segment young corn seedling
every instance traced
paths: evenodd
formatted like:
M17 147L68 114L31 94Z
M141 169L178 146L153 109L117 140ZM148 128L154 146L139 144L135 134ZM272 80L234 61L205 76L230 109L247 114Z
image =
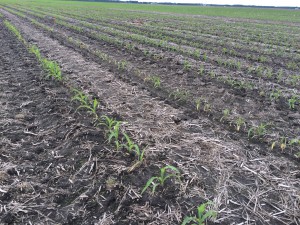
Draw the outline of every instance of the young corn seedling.
M268 78L272 78L273 74L273 69L271 68L267 68L266 73L266 77Z
M203 107L204 112L208 112L212 110L211 104L207 103L205 103L204 108Z
M265 134L266 136L267 130L267 126L269 125L265 123L261 123L261 124L258 125L260 126L250 128L248 131L248 136L249 138L253 138L255 137L262 138Z
M203 60L206 61L207 59L208 58L206 53L204 53L203 56Z
M300 140L296 138L292 139L287 143L292 146L295 145L300 145Z
M183 67L184 71L190 71L192 66L191 65L186 59L183 64L185 66Z
M241 131L240 130L242 126L246 127L246 124L244 119L245 118L239 117L235 120L235 126L237 131Z
M292 61L293 62L288 62L287 64L287 68L290 69L294 70L297 69L297 63Z
M73 91L75 95L73 96L71 100L74 101L74 100L78 101L81 105L89 105L89 103L88 96L86 95L81 91L76 89L72 89L72 91Z
M212 202L206 202L208 203L204 203L197 207L197 215L192 217L190 216L186 216L181 225L186 225L192 222L193 222L193 225L205 225L205 223L208 219L212 219L216 218L217 214L215 211L211 210L207 210L207 206L213 204Z
M76 100L80 103L80 105L76 110L83 108L87 110L87 111L93 115L95 120L98 120L97 109L99 105L99 103L97 99L94 99L91 104L90 102L87 95L86 95L82 92L76 89L73 89L73 92L75 92L75 94L72 99L73 100L71 101Z
M204 69L204 65L200 65L198 72L199 75L202 76L204 75L205 70Z
M181 101L185 102L188 98L190 95L188 91L186 90L181 90L177 89L177 90L171 93L170 93L169 97L172 97L174 100Z
M300 76L298 75L293 75L291 76L290 77L290 83L292 86L296 86L299 82L300 80Z
M159 76L152 76L149 78L152 83L154 87L155 88L159 88L161 85L161 81Z
M295 96L293 96L289 99L288 100L289 108L291 109L295 109L295 105L298 101L298 97L294 95Z
M118 121L116 123L111 130L108 131L109 135L108 138L108 142L111 143L113 139L114 141L115 146L116 148L118 152L121 147L121 144L119 140L120 127L121 123L122 122Z
M173 177L179 180L180 182L180 174L179 170L175 167L168 165L160 169L160 176L155 176L150 178L147 182L142 191L142 195L150 186L152 186L152 190L151 193L154 194L157 187L157 186L161 186L163 187L166 181L167 180L172 178ZM169 173L166 171L168 170L172 171Z
M284 148L285 150L287 146L287 138L286 137L282 137L280 140L280 147L283 152Z
M216 76L215 72L214 71L210 71L209 74L209 75L211 78L215 78Z
M224 109L223 111L223 115L220 120L221 123L223 120L227 120L229 116L230 112L230 110L228 109Z
M196 49L198 50L196 50L193 52L193 56L198 59L200 58L200 50Z
M196 110L199 111L201 106L202 100L204 102L206 101L201 98L197 98L195 101L196 106Z
M39 49L34 45L32 45L31 47L30 45L29 52L34 54L38 60L39 61L43 60L42 59Z
M102 115L100 122L99 120L99 125L103 125L106 126L107 130L112 130L113 128L117 123L117 122L121 122L119 121L118 121L105 115L103 117Z
M228 53L228 49L227 48L223 48L222 51L223 54L227 54Z
M281 81L283 77L283 69L280 69L278 72L276 77L278 81Z
M141 162L143 161L144 157L144 155L145 149L141 150L139 146L133 142L131 138L125 133L123 133L123 142L125 138L126 143L121 145L130 153L134 152L137 157L138 161Z
M282 95L282 91L280 90L273 90L270 94L270 99L275 101L279 99Z
M127 62L124 60L120 61L122 62L118 62L118 70L124 71L125 70L127 66Z
M47 78L52 77L55 79L59 80L60 81L62 80L62 76L60 67L59 66L56 62L50 61L44 58L45 59L41 59L42 64L43 66L48 72Z

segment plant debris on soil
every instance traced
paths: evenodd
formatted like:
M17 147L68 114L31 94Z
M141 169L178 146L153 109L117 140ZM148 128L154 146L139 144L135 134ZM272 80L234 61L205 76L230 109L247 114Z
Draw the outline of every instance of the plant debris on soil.
M0 76L0 224L72 224L167 225L182 224L185 217L196 215L198 205L208 202L213 202L206 208L217 212L217 218L207 220L207 224L241 224L300 225L300 174L299 159L295 156L300 148L282 149L284 142L276 143L277 149L270 150L269 141L277 137L263 133L261 137L256 125L250 129L250 123L258 124L264 119L275 124L270 130L277 134L283 131L290 135L299 135L299 108L288 110L285 100L286 95L274 102L266 101L257 92L261 90L271 91L276 86L284 93L293 88L286 84L274 85L276 81L242 77L244 73L233 69L236 76L243 81L257 82L258 90L235 89L219 80L214 80L212 74L202 77L197 75L198 61L191 56L162 50L158 47L137 43L129 52L127 39L122 47L94 37L95 32L91 26L84 31L53 23L53 18L42 17L35 11L5 3L0 13ZM122 149L117 151L107 138L107 134L102 126L96 126L91 115L78 107L78 103L72 100L73 94L69 87L76 87L99 101L98 115L107 115L123 122L121 130L126 130L137 144L145 149L145 159L135 168L135 157ZM64 82L49 78L41 64L4 24L4 20L10 21L21 33L27 43L36 45L43 56L58 63L62 70ZM180 179L170 178L152 194L150 189L141 193L150 177L159 175L160 169L167 165L175 166L180 172ZM235 113L249 122L242 122L240 131L233 120L215 107L233 109ZM218 67L212 62L203 62L217 73L225 73L229 68ZM71 12L64 14L70 24L82 26ZM201 112L191 99L199 95L205 95L207 99L201 99ZM274 67L284 67L281 62L274 60ZM131 21L139 32L140 22ZM156 59L147 56L146 51L152 52ZM248 59L242 59L243 65L249 64ZM51 14L51 8L45 8L45 13ZM91 24L98 24L92 20L86 20ZM193 66L186 63L189 58ZM159 88L160 82L165 86ZM192 28L185 33L193 32ZM235 19L236 23L243 21Z

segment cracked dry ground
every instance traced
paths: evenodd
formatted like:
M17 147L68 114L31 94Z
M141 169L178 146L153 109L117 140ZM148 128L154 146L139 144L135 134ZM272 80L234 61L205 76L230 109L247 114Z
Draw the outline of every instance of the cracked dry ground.
M214 202L213 209L219 213L214 224L299 224L299 166L296 162L284 157L276 156L259 146L242 141L229 140L226 132L206 118L191 118L181 109L175 108L155 98L139 84L119 80L110 72L79 52L67 47L9 13L1 10L16 26L26 39L37 45L43 54L59 63L70 84L81 88L101 100L101 113L111 115L128 122L125 127L135 139L148 146L144 165L132 172L127 172L134 161L121 151L117 152L105 143L103 132L99 129L93 127L89 118L82 112L75 113L76 105L70 101L71 96L61 84L42 78L44 74L33 57L1 24L1 63L0 130L1 137L0 161L0 221L5 224L175 224L180 224L184 216L194 214L196 206L209 200ZM182 183L171 181L153 196L147 194L141 195L141 190L150 177L157 174L160 167L170 163L182 171Z

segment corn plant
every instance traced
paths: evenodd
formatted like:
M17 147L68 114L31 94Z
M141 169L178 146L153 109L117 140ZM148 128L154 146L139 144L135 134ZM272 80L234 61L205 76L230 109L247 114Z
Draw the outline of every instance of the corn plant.
M289 139L288 144L292 146L295 145L300 145L300 140L296 138L290 140Z
M107 130L112 130L115 125L120 121L118 121L113 118L107 117L109 116L104 115L104 117L103 115L99 121L99 125L103 125L106 126Z
M176 167L169 165L166 166L160 169L160 176L155 176L150 178L147 182L142 191L143 194L152 184L152 192L150 193L154 194L157 187L157 186L161 186L163 187L166 181L167 180L172 178L173 177L179 180L180 180L180 174L179 170ZM172 171L169 173L166 171L168 170Z
M279 99L282 95L282 91L280 90L273 90L270 94L270 99L275 101Z
M57 80L61 81L62 79L62 75L61 70L58 64L57 63L44 58L44 59L41 60L43 66L48 72L47 78L48 77L52 77Z
M150 76L150 77L146 79L150 80L154 87L155 88L159 88L161 85L161 80L159 76Z
M228 109L224 109L223 111L223 115L220 120L220 122L223 120L227 120L229 116L230 112L230 110Z
M182 90L176 89L178 90L171 92L173 93L170 93L169 97L171 97L175 100L182 101L186 101L190 95L188 91L186 90Z
M203 112L208 112L212 110L211 104L207 103L205 103L204 106L203 110L205 111Z
M268 124L264 123L262 123L260 124L259 125L255 127L251 127L248 131L248 137L251 138L257 137L260 138L267 134L267 128Z
M293 75L291 76L290 77L290 83L292 86L296 86L299 82L300 80L300 76L298 75Z
M198 73L200 76L204 75L204 70L205 72L204 68L204 65L200 65L198 72Z
M209 72L209 76L212 78L215 78L216 76L215 72L212 70Z
M283 77L283 69L280 69L277 74L277 77L276 77L278 81L281 81Z
M29 52L34 54L39 61L43 60L42 59L41 54L38 48L34 45L32 45L31 47L30 45Z
M4 24L17 38L19 40L24 44L26 43L25 39L23 38L21 34L15 26L8 21L6 20L4 20Z
M289 99L288 100L289 108L291 109L295 109L295 105L298 101L298 97L294 95Z
M290 62L288 62L286 66L287 66L288 69L292 69L293 70L297 69L297 63L296 63L292 61Z
M266 73L266 77L268 78L272 78L273 74L273 69L271 68L267 68Z
M246 127L246 124L244 119L245 118L239 117L235 120L235 126L237 131L241 131L240 130L242 126Z
M183 63L183 67L184 65L183 70L187 71L191 71L190 70L192 66L186 59Z
M120 128L121 122L119 121L117 121L115 125L108 131L108 142L111 143L113 139L114 141L115 146L117 150L117 151L121 148L121 144L119 140Z
M98 120L97 109L99 105L99 103L97 99L95 99L91 102L89 101L88 96L83 93L83 92L76 89L73 89L73 92L76 94L72 97L72 101L76 100L80 103L80 107L79 105L76 110L83 108L87 110L87 111L93 115L95 120Z
M200 50L196 49L193 53L193 56L198 59L200 58Z
M204 53L203 56L203 60L206 61L207 59L208 58L206 53Z
M287 145L287 138L285 137L281 137L280 142L280 146L281 150L282 150L286 149Z
M207 210L207 206L213 204L212 202L206 202L197 207L197 215L195 216L186 216L181 225L186 225L192 222L193 222L193 225L205 225L205 221L208 219L212 219L216 218L217 214L214 210Z
M126 149L127 149L129 153L130 153L134 152L137 157L138 161L141 162L143 161L144 157L145 147L142 151L139 146L133 142L131 138L125 133L123 133L123 140L124 142L124 138L126 142L123 144L121 145Z
M118 70L124 71L125 70L127 66L127 62L124 60L121 61L117 63L118 67Z
M201 103L206 101L202 98L197 98L195 101L196 106L196 110L199 111L201 106Z

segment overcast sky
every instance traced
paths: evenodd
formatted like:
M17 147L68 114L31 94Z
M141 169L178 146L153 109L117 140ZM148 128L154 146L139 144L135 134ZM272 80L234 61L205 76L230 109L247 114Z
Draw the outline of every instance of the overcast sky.
M276 1L272 0L186 0L188 1L180 0L139 0L139 2L162 2L191 3L195 3L214 4L236 4L249 5L268 6L295 6L300 7L300 0L279 0L281 1L275 0Z

